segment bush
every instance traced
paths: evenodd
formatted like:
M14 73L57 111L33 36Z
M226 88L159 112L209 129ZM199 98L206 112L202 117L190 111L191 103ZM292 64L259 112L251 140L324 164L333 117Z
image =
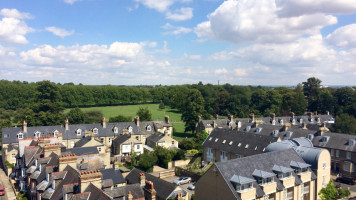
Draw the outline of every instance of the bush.
M187 150L194 149L196 148L196 144L194 140L191 138L184 138L178 142L180 143L178 144L180 149Z
M150 152L146 151L144 153L140 155L140 159L138 164L138 168L139 168L144 171L148 172L152 172L153 171L153 167L157 162L157 157L155 153L154 152Z
M190 149L192 150L187 150L187 153L193 155L200 153L199 152L199 150L195 149Z

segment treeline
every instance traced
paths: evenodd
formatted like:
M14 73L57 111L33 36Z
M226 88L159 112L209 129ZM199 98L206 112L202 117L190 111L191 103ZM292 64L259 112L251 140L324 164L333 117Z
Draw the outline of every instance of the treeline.
M343 114L353 118L356 118L356 95L355 88L346 87L338 88L324 88L321 84L321 80L313 77L293 88L283 87L237 86L228 84L222 85L203 84L201 83L189 85L159 86L144 86L140 87L128 86L116 86L108 85L104 86L74 85L73 83L63 84L57 84L46 81L34 83L0 80L0 106L7 115L13 110L23 109L30 117L33 110L36 114L43 111L40 116L42 120L34 124L40 124L45 121L50 121L45 124L55 123L59 120L51 120L51 115L46 115L43 113L54 111L59 112L66 108L115 105L126 104L158 103L170 106L179 110L182 114L182 120L186 122L186 131L193 131L198 115L202 115L204 119L211 118L214 114L223 115L233 114L238 117L248 117L249 113L253 113L257 116L267 116L272 112L278 115L287 115L292 111L297 115L301 115L306 111L316 111L324 114L328 112L334 116ZM41 96L41 93L47 93L47 96Z

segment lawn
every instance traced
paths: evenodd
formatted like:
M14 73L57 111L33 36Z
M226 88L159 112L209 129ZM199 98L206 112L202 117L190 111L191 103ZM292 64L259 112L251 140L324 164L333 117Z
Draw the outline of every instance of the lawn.
M172 109L168 106L167 105L165 109L158 109L158 104L142 104L140 105L129 105L115 106L97 107L81 108L82 111L89 111L98 110L102 111L102 112L107 120L111 117L117 116L118 115L122 115L131 117L133 119L139 107L148 107L148 108L152 114L152 120L157 121L162 121L164 120L164 116L167 115L170 117L170 121L172 124L174 128L174 138L177 139L186 137L190 137L193 135L189 133L184 133L184 123L181 119L181 113L179 113L177 109ZM65 113L69 112L69 109L65 109Z

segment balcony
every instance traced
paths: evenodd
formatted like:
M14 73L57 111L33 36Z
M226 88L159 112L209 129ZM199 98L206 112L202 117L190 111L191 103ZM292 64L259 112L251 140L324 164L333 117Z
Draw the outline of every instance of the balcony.
M300 178L303 183L311 181L311 172L309 171L305 172L302 172L298 174Z
M255 199L256 197L256 188L248 188L250 189L240 190L236 192L240 194L240 198L243 200Z

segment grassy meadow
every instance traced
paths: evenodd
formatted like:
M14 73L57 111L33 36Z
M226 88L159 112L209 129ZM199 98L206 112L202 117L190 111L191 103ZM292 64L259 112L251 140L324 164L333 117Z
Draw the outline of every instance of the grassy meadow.
M189 133L184 133L184 123L181 119L181 113L180 113L175 109L171 109L171 108L167 106L163 109L162 110L158 108L158 104L142 104L140 105L125 105L115 106L97 107L81 108L82 111L87 111L100 110L104 115L104 116L107 120L111 117L117 116L118 115L122 115L130 117L133 119L139 107L147 107L150 111L152 114L152 120L157 121L157 120L162 121L164 120L164 116L167 115L170 117L170 121L172 124L174 128L174 138L178 139L186 137L190 137L193 135ZM64 113L69 112L70 109L66 109Z

